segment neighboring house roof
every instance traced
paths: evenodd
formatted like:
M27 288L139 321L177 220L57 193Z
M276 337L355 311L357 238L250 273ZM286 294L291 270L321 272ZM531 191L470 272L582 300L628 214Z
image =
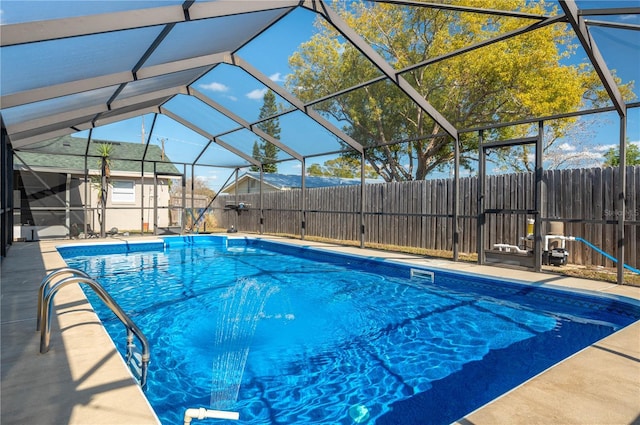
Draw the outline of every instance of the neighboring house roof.
M263 173L263 181L265 185L272 187L277 190L297 189L301 188L301 175L289 175L273 173ZM362 181L358 178L323 177L313 176L305 176L305 188L314 188L338 186L359 185ZM238 184L250 179L260 182L260 173L256 172L247 172L238 178ZM222 193L233 193L236 182L233 182L221 190ZM365 183L373 183L380 182L379 180L365 179Z
M154 173L153 161L157 161L156 169L157 173L180 174L179 170L171 163L168 157L164 154L164 161L161 148L155 145L138 143L122 142L92 139L92 145L88 151L87 166L91 171L100 169L96 145L107 143L113 145L113 152L111 158L111 171L115 173L121 172L134 173L140 173L140 162L134 160L141 160L144 155L145 160L144 169L145 173ZM84 173L85 163L84 156L86 151L87 139L68 136L63 136L23 148L16 153L20 160L15 162L18 167L22 160L28 167L51 167Z

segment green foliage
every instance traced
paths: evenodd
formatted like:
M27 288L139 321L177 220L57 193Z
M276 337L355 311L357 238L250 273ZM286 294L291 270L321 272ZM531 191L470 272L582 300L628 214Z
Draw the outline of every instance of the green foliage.
M96 145L96 152L99 157L97 165L106 175L107 179L110 178L110 169L113 164L111 157L114 151L114 146L109 143L100 143Z
M253 145L252 152L252 157L261 161L262 161L262 154L261 150L260 145L256 140ZM255 165L250 166L250 171L255 172L256 172L260 171L260 167Z
M346 178L356 178L360 176L361 168L360 161L347 157L342 156L335 159L325 161L323 166L316 163L310 165L307 169L307 175L312 176L337 177ZM378 178L377 174L370 165L365 165L365 178Z
M99 157L97 163L97 165L101 171L100 177L96 176L91 176L91 186L98 190L98 205L106 205L110 178L111 175L110 170L113 164L112 156L114 151L114 146L109 143L100 143L96 145L96 153Z
M109 143L100 143L96 145L96 150L98 155L102 158L107 158L111 156L112 156L114 149L113 145Z
M392 4L360 2L354 3L334 2L334 6L345 21L397 71L428 60L432 63L403 72L402 76L438 111L456 128L461 129L575 111L588 106L598 106L606 101L606 95L594 70L586 66L567 65L567 60L575 51L571 28L562 22L443 60L438 59L443 55L530 25L531 19L467 13L422 7L400 7ZM453 160L454 145L443 129L392 82L383 80L314 105L314 109L342 123L345 132L366 147L366 161L387 181L423 179ZM298 97L307 102L378 77L381 72L326 22L320 19L316 22L319 32L311 40L301 45L289 60L293 73L288 77L287 85ZM483 7L489 9L514 10L539 16L558 13L543 1L509 0L484 0ZM460 139L461 162L464 167L476 155L477 141L475 135L463 134ZM486 141L522 137L531 129L500 128L485 132ZM569 119L550 122L551 144L570 131L576 120ZM461 6L477 6L477 0L460 0L455 3ZM619 87L626 98L632 96L631 85ZM345 153L346 158L359 157L357 153ZM527 154L513 150L514 156ZM411 140L402 144L389 143Z
M306 171L308 176L316 176L318 177L325 176L324 171L321 165L317 163L314 163L309 166Z
M276 162L279 149L276 146L261 138L259 143L255 142L253 148L252 156L263 163L264 172L273 173L277 173L277 164ZM270 117L278 113L275 94L269 89L264 96L263 103L259 115L260 120ZM256 126L267 134L279 140L280 135L280 127L278 118L274 118L259 122ZM259 167L252 166L250 171L259 171Z
M640 165L640 147L636 144L627 143L625 151L626 153L626 165ZM603 164L604 167L611 167L620 165L619 148L610 148L604 155L605 160Z

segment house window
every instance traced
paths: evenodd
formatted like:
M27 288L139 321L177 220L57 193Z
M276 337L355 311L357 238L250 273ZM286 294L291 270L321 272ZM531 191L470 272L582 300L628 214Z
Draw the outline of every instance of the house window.
M248 182L248 189L247 193L253 193L259 191L257 190L253 190L258 188L258 181L251 179L249 179Z
M111 182L112 186L112 199L111 199L113 203L135 203L135 181L116 180Z

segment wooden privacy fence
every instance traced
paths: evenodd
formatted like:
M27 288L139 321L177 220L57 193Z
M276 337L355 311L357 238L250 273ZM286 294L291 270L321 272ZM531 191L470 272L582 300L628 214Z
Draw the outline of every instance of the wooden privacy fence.
M542 233L546 234L550 221L564 222L565 235L583 238L612 256L617 256L616 223L619 214L625 214L625 262L632 267L640 267L640 259L636 248L640 245L640 166L626 167L626 185L627 205L625 211L616 210L616 186L619 168L604 168L548 170L543 173L541 217ZM370 184L365 186L364 217L364 242L452 251L454 234L453 211L454 179L435 179L422 181ZM305 235L344 240L359 241L361 232L360 185L307 189L304 206L301 189L263 193L263 231L267 233L300 235L303 219ZM535 208L535 181L533 173L487 176L484 190L485 236L482 246L489 250L496 243L519 245L526 234L527 218L538 218L532 213ZM260 195L255 193L219 197L213 206L219 224L229 227L233 225L240 231L260 232ZM460 178L459 187L459 252L476 254L478 243L478 177ZM612 267L614 263L581 242L568 242L569 263ZM248 208L238 214L224 205L244 203Z

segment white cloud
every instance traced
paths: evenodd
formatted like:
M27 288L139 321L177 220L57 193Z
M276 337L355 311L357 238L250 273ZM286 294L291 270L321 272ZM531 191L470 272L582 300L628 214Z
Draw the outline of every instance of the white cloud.
M598 145L594 147L594 151L595 150L599 152L605 152L609 150L610 149L614 149L618 146L616 145L611 144L609 145Z
M281 73L277 72L268 77L273 81L276 82L280 82L284 81L284 78L283 78Z
M558 146L559 150L567 152L574 151L576 150L576 147L568 143L564 143Z
M602 158L602 154L589 151L583 151L578 155L581 157L587 159L600 159Z
M207 90L217 92L225 92L229 90L229 87L221 83L213 82L212 83L206 84L200 84L199 87L205 90Z
M619 144L609 144L607 145L596 145L594 148L595 151L602 152L606 152L610 150L611 149L617 150L619 148ZM640 147L640 141L630 141L629 143L637 146Z
M227 96L227 98L233 101L237 101L238 100L237 97L233 96Z
M267 87L262 89L256 89L246 94L247 98L255 100L259 100L263 99L267 91Z

